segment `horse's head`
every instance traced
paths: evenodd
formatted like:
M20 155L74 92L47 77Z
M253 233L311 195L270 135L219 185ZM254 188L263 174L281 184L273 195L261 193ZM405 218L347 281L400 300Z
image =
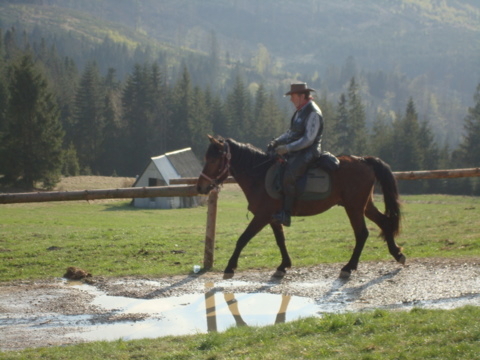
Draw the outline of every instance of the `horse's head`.
M208 134L211 143L208 148L205 157L205 164L201 174L200 175L197 182L197 191L201 194L208 194L212 189L217 187L222 184L225 179L229 176L230 162L231 157L230 148L228 142L221 138L216 139Z

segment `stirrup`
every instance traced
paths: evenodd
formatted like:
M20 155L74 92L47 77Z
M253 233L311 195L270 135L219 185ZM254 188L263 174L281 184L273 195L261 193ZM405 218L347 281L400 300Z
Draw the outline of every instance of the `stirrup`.
M279 212L273 215L272 214L272 219L276 222L288 227L291 225L291 218L289 213L283 210Z

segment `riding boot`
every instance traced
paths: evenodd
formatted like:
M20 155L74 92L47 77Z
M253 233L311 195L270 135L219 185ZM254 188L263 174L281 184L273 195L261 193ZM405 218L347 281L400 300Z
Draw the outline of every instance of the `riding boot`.
M291 225L291 212L295 199L295 195L294 186L289 186L286 190L283 199L283 203L282 210L272 216L273 220L284 225L288 227Z

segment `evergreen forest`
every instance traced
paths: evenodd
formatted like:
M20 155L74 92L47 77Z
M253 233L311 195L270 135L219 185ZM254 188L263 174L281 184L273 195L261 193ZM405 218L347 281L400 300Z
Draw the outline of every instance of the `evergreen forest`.
M325 122L322 147L331 153L378 156L388 163L394 171L479 167L480 158L480 79L476 79L467 103L462 96L448 96L435 85L426 86L426 76L410 76L397 70L372 70L359 65L355 57L347 54L340 64L330 65L321 71L305 66L295 72L275 61L270 49L260 43L247 57L237 56L233 50L225 50L214 31L205 34L205 48L201 49L154 41L140 29L139 20L133 25L137 31L117 26L100 32L95 41L89 35L91 17L71 8L61 15L77 16L77 27L86 26L82 37L73 32L54 32L47 26L30 25L25 22L7 23L0 15L0 180L2 188L15 187L52 189L61 177L81 175L137 176L152 157L190 146L200 161L208 144L207 134L218 134L265 149L268 142L286 130L294 109L283 95L293 81L305 81L316 89L315 100L322 110ZM402 181L399 189L405 193L440 193L480 195L480 185L477 179ZM58 10L53 1L0 1L7 10L44 16ZM122 1L118 7L135 4L140 2ZM461 93L460 88L451 89L448 95ZM79 3L65 1L72 8ZM86 1L87 7L100 2Z

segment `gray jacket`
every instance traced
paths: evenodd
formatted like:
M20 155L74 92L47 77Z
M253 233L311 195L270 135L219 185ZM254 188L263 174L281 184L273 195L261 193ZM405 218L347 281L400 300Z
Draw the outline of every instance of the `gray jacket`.
M290 127L286 132L274 140L279 145L286 145L289 154L301 151L301 152L306 154L308 158L320 156L321 152L321 142L324 125L322 113L319 107L311 100L302 108L293 114Z

